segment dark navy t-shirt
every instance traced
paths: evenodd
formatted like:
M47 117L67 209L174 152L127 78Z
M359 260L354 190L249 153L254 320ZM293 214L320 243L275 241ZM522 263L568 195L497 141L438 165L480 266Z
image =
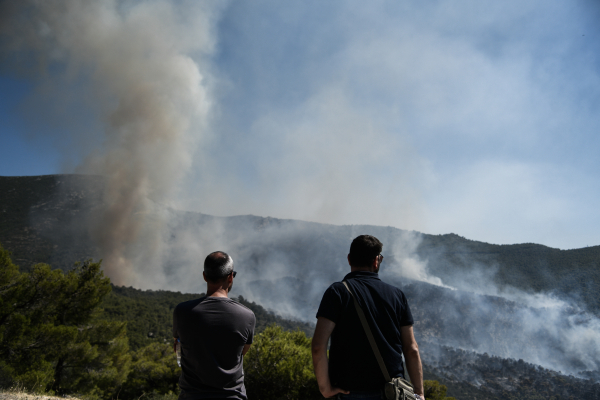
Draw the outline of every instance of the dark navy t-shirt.
M383 388L385 380L375 357L357 313L351 295L340 281L331 285L325 292L316 316L327 318L336 324L331 336L331 343L329 353L329 374L332 385L347 390L375 390ZM371 272L358 271L350 273L344 278L357 298L363 310L391 378L404 376L402 357L401 327L415 324L404 293L399 289L380 280L377 273Z
M182 371L179 381L181 392L180 399L190 400L223 398L243 400L247 399L244 383L243 362L242 350L246 344L251 344L253 340L255 321L255 317L252 311L234 300L221 297L205 297L181 303L175 308L173 318L173 336L180 339L182 352Z

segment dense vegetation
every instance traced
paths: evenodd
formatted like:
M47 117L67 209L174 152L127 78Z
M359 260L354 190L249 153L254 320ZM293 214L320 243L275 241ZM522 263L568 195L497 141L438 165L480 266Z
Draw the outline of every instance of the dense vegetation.
M597 376L589 376L596 379L581 379L565 375L519 360L501 358L443 346L438 346L433 352L438 356L434 358L428 357L427 368L429 373L444 382L456 398L473 398L529 400L562 398L569 399L600 399L600 384ZM464 383L475 381L480 382L477 387Z
M183 294L179 292L144 290L127 287L113 286L111 291L101 304L104 318L110 321L127 321L127 332L130 348L136 350L154 343L172 343L172 316L174 307L182 302L201 297L205 294ZM307 323L286 320L266 310L261 306L253 302L249 302L240 296L234 299L252 310L257 318L256 331L261 333L268 325L276 324L287 330L300 330L311 336L314 327Z
M84 392L95 397L107 398L113 395L115 389L121 386L128 373L130 362L124 322L110 322L103 320L97 311L97 307L110 289L109 279L103 276L99 263L85 262L66 274L59 270L51 270L48 265L38 264L30 273L20 273L9 257L9 253L0 246L0 384L5 387L17 383L30 390L49 390L57 394Z
M318 399L323 398L320 394L312 367L311 348L311 341L302 331L286 332L280 326L272 325L257 336L251 348L244 358L244 367L247 391L250 398L263 400L278 399Z

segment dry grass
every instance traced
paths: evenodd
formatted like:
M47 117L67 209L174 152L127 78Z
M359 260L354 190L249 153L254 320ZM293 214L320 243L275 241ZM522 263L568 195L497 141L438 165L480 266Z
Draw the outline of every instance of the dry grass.
M20 389L0 389L0 400L60 400L66 400L62 397L51 396L38 394L30 394L25 392ZM70 400L78 400L76 399L70 397Z

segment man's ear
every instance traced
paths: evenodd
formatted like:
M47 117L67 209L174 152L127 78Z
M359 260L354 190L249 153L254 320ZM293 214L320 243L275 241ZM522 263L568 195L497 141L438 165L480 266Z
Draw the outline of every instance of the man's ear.
M204 281L208 283L207 277L206 276L204 271L203 274Z
M377 272L378 272L379 269L378 264L378 257L375 257L375 258L372 263L371 266L372 271Z
M347 260L349 265L352 266L350 261L350 257L348 253L347 258Z

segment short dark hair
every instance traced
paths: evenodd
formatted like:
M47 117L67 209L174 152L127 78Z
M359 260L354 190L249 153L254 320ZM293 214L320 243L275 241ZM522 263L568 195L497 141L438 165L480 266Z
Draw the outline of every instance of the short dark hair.
M382 252L383 245L376 237L369 235L360 235L353 240L350 247L349 260L351 266L356 267L366 267Z
M219 282L225 279L228 275L232 273L234 265L232 258L226 253L222 251L215 251L207 256L204 262L204 272L207 279L211 282Z

